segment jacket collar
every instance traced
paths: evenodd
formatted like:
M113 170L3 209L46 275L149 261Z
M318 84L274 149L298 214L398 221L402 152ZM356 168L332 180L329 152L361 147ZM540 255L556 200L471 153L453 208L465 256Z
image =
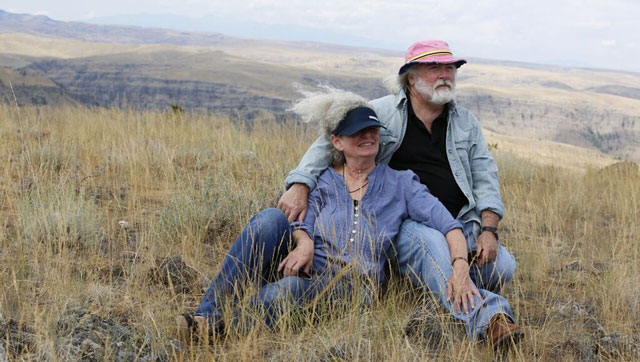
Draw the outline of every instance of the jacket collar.
M406 104L407 97L404 90L402 88L395 96L396 98L395 103L397 108L400 108L405 106Z

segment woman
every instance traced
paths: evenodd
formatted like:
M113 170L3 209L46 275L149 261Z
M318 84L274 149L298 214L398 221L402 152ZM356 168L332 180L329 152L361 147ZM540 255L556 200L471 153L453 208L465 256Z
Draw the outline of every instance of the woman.
M383 164L376 164L379 142L379 128L384 128L364 99L354 94L326 87L324 93L309 93L294 106L293 110L307 120L319 120L334 147L332 156L333 164L320 175L316 188L309 194L309 210L303 222L288 223L287 218L279 209L267 209L255 216L243 230L224 259L220 273L215 278L194 315L186 314L178 317L178 325L185 330L201 330L206 326L219 333L222 329L222 302L227 297L239 298L236 288L249 280L260 283L260 289L250 300L250 304L265 311L266 325L273 326L281 312L279 307L291 302L300 306L317 297L348 293L350 286L337 291L334 282L340 278L365 278L375 287L385 280L384 267L387 254L403 220L410 218L436 229L444 234L451 248L452 263L466 261L467 252L461 226L438 200L432 196L412 171L396 171ZM450 291L458 306L475 306L473 295L481 299L481 295L471 282L467 274L451 280Z

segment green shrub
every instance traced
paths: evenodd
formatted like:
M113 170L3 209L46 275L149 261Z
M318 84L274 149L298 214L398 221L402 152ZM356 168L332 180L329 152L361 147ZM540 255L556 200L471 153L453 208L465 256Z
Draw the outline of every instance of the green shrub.
M96 248L104 239L104 233L101 227L100 213L93 199L86 198L83 191L77 191L70 188L60 187L56 188L52 187L45 189L37 189L30 192L21 200L18 206L18 223L22 232L23 240L27 243L42 243L56 250L64 248Z
M247 220L247 216L262 209L253 199L251 195L239 191L232 176L220 173L206 177L201 183L196 182L195 188L187 183L182 192L173 196L168 200L165 208L160 211L159 220L156 226L156 235L162 239L174 243L181 243L185 241L210 243L214 244L220 239L228 240L237 233Z

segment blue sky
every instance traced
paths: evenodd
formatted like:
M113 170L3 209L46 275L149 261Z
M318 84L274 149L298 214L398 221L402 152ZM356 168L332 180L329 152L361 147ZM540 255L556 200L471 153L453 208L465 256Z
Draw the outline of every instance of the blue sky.
M640 72L640 0L539 0L534 2L513 0L473 0L451 1L425 0L327 0L323 1L301 0L240 0L228 1L206 0L114 0L106 1L80 0L30 0L12 1L0 0L0 9L19 13L42 14L60 20L124 22L134 25L150 25L191 30L204 30L248 37L269 37L300 40L309 40L377 47L403 51L415 40L439 38L448 41L456 54L460 56L564 65L603 68Z

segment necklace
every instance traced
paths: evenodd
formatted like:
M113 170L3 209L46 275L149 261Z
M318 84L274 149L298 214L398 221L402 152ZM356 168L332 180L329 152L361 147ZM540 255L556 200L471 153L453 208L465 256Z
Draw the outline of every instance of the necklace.
M366 186L368 185L368 179L362 186L354 190L350 190L349 192L350 194L356 192L360 190Z
M342 171L343 177L345 181L345 185L346 185L348 190L350 194L358 191L362 189L367 186L369 181L367 177L367 179L360 187L354 190L349 190L348 187L346 177L345 175L346 163L345 163Z

